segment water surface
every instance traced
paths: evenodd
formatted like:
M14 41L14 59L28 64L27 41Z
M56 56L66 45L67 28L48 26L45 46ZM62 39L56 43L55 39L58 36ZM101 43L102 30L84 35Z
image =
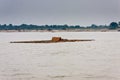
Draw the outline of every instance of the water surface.
M54 33L46 32L40 33L42 32L14 32L12 33L0 33L0 80L120 80L120 33L118 32L58 32ZM41 40L52 39L50 38L54 36L61 36L62 38L73 39L95 39L95 41L85 42L74 42L58 43L42 44L36 43L38 44L33 43L27 44L21 43L23 44L17 43L13 44L9 43L10 41L33 40Z

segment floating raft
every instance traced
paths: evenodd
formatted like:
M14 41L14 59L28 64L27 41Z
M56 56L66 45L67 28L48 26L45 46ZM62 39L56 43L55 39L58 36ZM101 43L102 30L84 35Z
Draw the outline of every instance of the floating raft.
M52 43L65 42L74 42L87 41L95 41L92 39L83 39L79 40L77 39L71 40L67 39L63 39L60 37L52 37L52 40L46 40L34 41L14 41L9 43Z

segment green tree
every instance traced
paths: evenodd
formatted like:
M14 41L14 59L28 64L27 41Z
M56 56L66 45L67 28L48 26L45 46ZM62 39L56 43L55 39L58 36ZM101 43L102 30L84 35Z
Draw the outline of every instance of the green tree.
M118 22L118 26L120 27L120 22Z
M118 24L115 22L111 22L109 26L109 29L114 29L118 28Z

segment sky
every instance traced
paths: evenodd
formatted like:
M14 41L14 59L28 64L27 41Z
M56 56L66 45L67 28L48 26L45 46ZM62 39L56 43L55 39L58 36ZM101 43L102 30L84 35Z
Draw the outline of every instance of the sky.
M114 21L115 22L116 22L120 21L120 0L0 0L0 24L31 24L42 25L49 24L47 25L59 24L57 25L61 24L76 25L87 26L93 24L100 25L109 24Z

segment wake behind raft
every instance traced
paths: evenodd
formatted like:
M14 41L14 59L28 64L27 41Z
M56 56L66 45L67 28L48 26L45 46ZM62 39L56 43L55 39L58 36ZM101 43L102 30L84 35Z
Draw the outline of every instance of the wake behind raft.
M14 41L9 43L53 43L66 42L75 42L88 41L95 41L92 39L79 39L81 40L77 39L70 40L68 39L63 39L60 37L52 37L52 40L42 40L38 41L40 40L34 41Z

